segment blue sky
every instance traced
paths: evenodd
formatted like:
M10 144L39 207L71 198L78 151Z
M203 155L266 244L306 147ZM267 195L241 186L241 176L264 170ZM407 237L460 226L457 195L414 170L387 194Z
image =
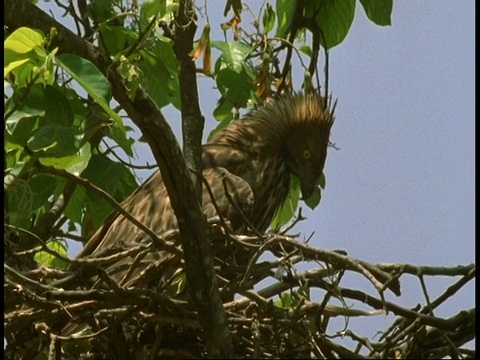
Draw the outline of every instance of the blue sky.
M340 150L330 149L325 169L327 184L320 206L313 212L303 209L308 218L293 230L308 234L315 232L310 244L327 249L344 249L350 256L373 262L411 263L421 265L449 266L474 263L475 237L474 198L475 194L474 153L475 110L474 94L474 5L474 0L412 1L395 0L391 27L378 27L369 21L359 3L353 25L345 41L330 52L330 89L339 100L331 139ZM211 114L219 95L211 79L200 79L201 108L207 120L207 130L217 125ZM462 309L474 306L474 286L471 285L438 310L437 315L450 316ZM395 300L408 307L424 302L418 281L412 277L402 277L403 297ZM454 279L442 278L426 282L432 299L443 292ZM180 113L167 108L164 112L179 135ZM343 286L360 286L373 294L370 284L357 277L351 277ZM148 148L140 145L138 163L153 162ZM223 9L208 8L212 24L218 22L215 12L223 13ZM379 329L375 323L371 326L370 337ZM212 35L219 37L222 32L212 27Z

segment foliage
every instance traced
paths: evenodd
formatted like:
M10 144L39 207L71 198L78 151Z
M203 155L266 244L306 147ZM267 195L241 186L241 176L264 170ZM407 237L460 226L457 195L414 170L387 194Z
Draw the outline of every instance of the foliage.
M197 75L208 77L218 90L219 99L212 115L218 122L215 131L225 126L242 112L266 101L277 93L298 88L322 88L328 94L328 84L311 84L321 58L326 61L329 51L345 39L353 22L357 0L279 0L251 8L237 0L225 0L224 16L230 19L221 24L210 22L216 2L206 1L203 7L195 8L196 14L176 0L102 1L78 1L78 9L55 0L56 14L63 11L82 47L74 48L66 39L65 31L58 21L51 26L46 14L32 20L27 9L12 16L13 2L7 2L4 72L5 106L5 234L7 354L13 358L43 358L50 344L49 357L64 343L64 353L110 352L100 344L104 331L112 338L112 325L96 333L62 337L56 336L58 321L68 321L66 314L90 323L94 320L117 322L130 315L128 325L136 329L129 334L136 337L135 349L137 358L159 354L180 357L205 355L194 308L191 303L182 307L175 299L166 299L148 289L113 287L104 291L91 292L64 288L60 279L69 279L79 263L90 271L98 266L100 261L83 262L67 258L68 241L85 242L107 218L114 203L122 202L138 186L133 165L135 127L123 119L125 114L139 127L132 114L142 111L134 106L144 90L159 110L170 105L188 114L193 104L186 103L182 81L185 71L179 48L187 48L191 60L202 61ZM236 245L234 252L247 253L251 259L236 270L245 276L221 287L222 291L238 293L245 297L238 301L225 301L234 340L233 353L238 357L298 357L403 356L433 357L456 351L471 338L471 310L447 320L434 317L432 302L414 311L384 301L384 292L388 287L397 294L399 276L426 269L367 264L336 253L311 249L283 234L252 239L230 238ZM363 350L355 353L328 337L328 323L331 316L373 316L381 310L391 311L400 317L376 344L345 331ZM392 0L359 0L367 16L375 25L386 26L391 24ZM379 293L380 299L338 286L345 270L355 271L365 276ZM290 197L274 219L272 228L279 229L293 219L300 201L298 180L293 179ZM200 40L181 43L179 19L187 13L190 27L199 18ZM350 298L367 304L375 310L359 310L329 305L330 298ZM325 266L320 272L295 273L293 265L304 260L322 261ZM442 275L461 276L464 284L472 278L472 267L440 270ZM325 182L324 175L313 197L304 201L312 209L319 205ZM274 273L279 282L254 292L251 288ZM170 283L180 295L184 292L185 280L183 272ZM310 287L325 290L323 302L317 303L311 299ZM255 263L266 250L278 256L277 260ZM433 340L440 335L449 339L432 345L421 344L421 339ZM159 340L161 327L170 333ZM18 1L16 6L29 9L25 1ZM220 25L224 37L213 35ZM177 336L179 344L168 345ZM187 83L188 87L196 89L196 83Z

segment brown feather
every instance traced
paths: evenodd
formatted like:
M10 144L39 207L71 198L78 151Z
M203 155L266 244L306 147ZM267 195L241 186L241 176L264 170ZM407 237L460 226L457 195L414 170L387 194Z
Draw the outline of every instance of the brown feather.
M303 191L310 191L316 184L323 171L331 126L334 120L332 111L324 98L317 94L296 94L282 96L268 105L251 112L242 119L236 120L213 135L209 142L203 146L202 158L204 166L203 175L208 183L221 214L218 214L207 190L203 189L203 209L206 217L211 218L219 215L230 221L233 232L242 233L248 231L243 216L237 209L241 209L255 229L260 232L266 231L276 212L285 200L289 191L291 174L299 177ZM169 200L160 172L157 171L141 186L123 202L123 207L156 233L160 235L177 228L177 221ZM86 245L80 256L99 256L104 250L123 244L130 246L150 240L145 233L120 215L115 214L110 216L104 224ZM111 274L123 264L130 263L134 260L129 257L108 268ZM225 193L224 181L227 185L228 197ZM151 255L157 259L163 254ZM305 158L305 150L308 150L309 156ZM231 205L230 198L236 203Z

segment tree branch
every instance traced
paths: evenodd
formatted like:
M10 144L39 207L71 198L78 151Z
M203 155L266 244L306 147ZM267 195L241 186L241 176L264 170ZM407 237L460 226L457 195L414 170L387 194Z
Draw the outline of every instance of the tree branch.
M191 174L197 194L197 199L201 204L202 194L202 173L203 165L201 156L202 152L201 145L204 126L204 119L200 111L197 86L197 78L195 64L190 54L193 48L194 36L197 28L195 15L192 0L181 1L176 21L174 40L174 50L180 65L180 73L179 77L182 121L183 151L187 166L192 170ZM218 289L216 275L213 268L213 256L206 236L198 241L192 241L188 246L184 246L186 272L188 281L187 285L193 298L199 306L199 311L200 322L203 326L206 334L204 338L209 356L231 358L233 354L231 335ZM183 239L184 243L190 241L190 239Z

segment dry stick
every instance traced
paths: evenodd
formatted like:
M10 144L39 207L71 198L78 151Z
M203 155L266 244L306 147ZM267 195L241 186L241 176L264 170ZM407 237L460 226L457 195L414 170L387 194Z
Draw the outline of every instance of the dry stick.
M93 258L79 258L71 260L71 264L79 264L93 268L100 266L107 266L118 261L130 256L134 256L143 252L147 252L153 243L148 244L140 244L136 246L129 249L118 252L108 256L101 256ZM51 287L58 287L63 286L71 280L77 277L77 272L73 272L67 277L58 279L50 284Z
M257 257L270 245L275 242L288 244L297 248L304 254L314 255L313 258L319 260L326 261L332 263L336 262L341 264L352 270L362 273L374 286L381 295L384 289L384 285L382 285L372 273L373 272L379 277L386 279L390 279L390 276L373 265L362 261L339 254L336 252L328 251L314 248L306 244L300 243L288 237L279 235L273 235L271 239L264 243L255 255ZM250 262L256 261L255 256Z
M81 335L77 334L73 334L68 336L55 335L56 338L63 341L77 340L93 338L97 337L108 329L110 327L105 327L91 334Z
M386 308L396 314L412 320L420 319L421 323L435 327L453 330L454 326L444 319L430 316L416 312L387 301L383 301L358 290L354 290L346 288L337 288L336 291L344 297L356 300L364 303L376 309L382 309ZM263 297L269 298L291 288L292 285L287 278L286 281L282 281L271 285L259 291L258 294ZM323 289L328 289L332 286L323 280L321 280L307 276L309 283L309 285L319 287ZM228 307L242 308L248 304L248 301L242 299L228 304Z
M285 235L300 222L306 219L307 218L302 215L302 209L303 208L299 207L298 213L296 217L292 223L285 228L285 229L278 233L281 235Z
M376 266L363 261L339 254L335 252L314 248L312 246L294 241L288 237L276 236L276 239L280 242L295 246L301 250L303 254L312 256L312 258L333 263L338 263L348 268L348 269L356 271L362 274L372 283L379 293L384 292L384 286L377 279L378 277L387 280L392 279L390 275L381 270ZM392 291L398 296L400 292L393 287Z
M162 314L161 315L150 313L146 313L141 311L137 314L144 320L156 324L165 324L182 326L187 327L193 329L200 330L201 328L200 324L198 320L194 319L175 317L170 315Z
M322 342L325 342L328 348L334 351L339 355L340 355L340 358L349 359L364 359L365 357L361 355L355 353L345 347L342 346L326 338L322 338Z
M58 347L57 339L55 335L52 333L50 333L50 343L48 351L48 360L54 360L56 357L56 351Z
M162 327L158 324L157 323L155 327L155 331L156 337L155 335L155 340L151 348L150 353L148 357L148 360L152 360L156 359L158 352L160 349L162 338L161 333L164 331Z
M324 312L329 301L333 294L333 292L329 290L326 290L326 294L321 304L320 305L320 309L319 314L324 314ZM328 326L329 318L330 320L329 316L324 316L321 323L322 329L325 332ZM337 287L339 283L345 272L343 269L337 278L336 282L335 287ZM320 273L321 278L323 278ZM314 274L317 275L318 277L318 274Z
M364 303L369 305L377 309L383 309L385 305L387 309L398 315L400 315L410 319L415 319L419 318L422 324L428 325L441 328L452 329L452 327L445 319L441 318L434 317L419 313L390 302L386 301L382 301L360 291L344 288L339 288L338 291L345 297L357 300ZM311 285L317 285L317 282L311 279ZM322 285L321 282L318 285Z
M38 278L59 279L63 278L71 274L69 271L64 271L57 268L53 268L44 266L40 266L32 270L22 271L22 275L32 279Z
M127 271L122 277L122 278L119 283L123 287L129 278L133 273L140 262L147 254L147 252L143 251L145 252L139 252L131 263Z
M122 164L133 169L148 170L154 169L158 169L158 165L148 165L148 161L145 165L138 165L132 164L124 160L115 152L114 147L110 147L108 143L104 140L102 140L103 144L106 148L108 150L104 151L103 150L103 149L98 146L97 145L97 150L99 154L108 159L108 154L111 154Z
M462 277L462 278L452 285L449 288L430 304L431 309L435 309L451 297L456 293L466 284L475 277L475 266L471 267L470 265L466 268L470 268L469 272ZM388 330L384 333L380 339L385 338L395 327L399 325L399 323L404 321L404 319L400 318L394 322ZM424 306L420 312L423 313L427 313L430 307ZM444 272L446 269L448 273L453 273L447 268L441 268ZM456 272L459 268L458 266L451 269ZM419 310L419 307L416 309Z
M27 250L21 251L16 251L15 250L14 255L19 256L29 255L33 255L45 248L41 245L38 246ZM20 228L16 229L18 230L22 229ZM53 255L52 253L51 255Z
M442 335L447 343L448 343L450 350L453 349L459 358L463 357L462 356L462 355L458 348L453 342L447 334L442 329Z
M377 347L375 345L370 342L368 338L358 336L352 331L350 330L346 330L343 334L339 335L335 335L334 337L330 337L332 338L336 337L341 336L341 337L346 336L350 337L352 340L356 341L365 347L372 353L376 351L375 347Z
M475 268L470 265L464 268L470 268L470 271L463 277L458 281L452 285L443 293L436 299L428 305L423 307L419 312L425 314L434 309L440 305L449 298L453 296L457 292L468 282L475 277ZM418 322L414 322L394 337L393 340L397 341L407 334L411 332L414 328L419 326ZM405 321L405 319L401 318L396 320L382 336L380 340L384 339L391 332L397 327L400 323ZM450 269L448 268L440 268L438 267L434 269L441 269L442 273L447 273L452 274L453 272L457 273L460 267L457 266ZM387 344L393 342L390 339Z
M4 226L13 230L15 230L23 233L26 234L34 239L40 244L40 248L37 247L33 249L31 249L16 253L17 255L21 255L31 253L35 250L37 250L35 252L41 249L49 254L58 258L67 263L71 261L70 259L49 248L41 238L35 234L34 233L22 228L13 225L7 224L4 225Z
M264 244L262 244L254 254L250 260L244 275L239 283L239 287L242 287L247 280L251 270L253 266L261 255L262 255L265 249L267 249L270 244L274 239L267 239Z
M86 240L84 237L77 235L69 233L67 233L61 230L55 228L51 228L51 233L53 237L57 237L69 239L73 240L82 244L83 244L87 241Z
M421 285L422 291L424 295L426 302L426 307L425 305L426 313L432 316L434 316L433 309L431 306L430 299L424 278L423 274L420 274L419 276L419 280Z
M419 274L433 276L457 276L464 275L468 273L473 269L475 269L475 264L461 265L450 267L428 266L420 266L409 264L403 263L405 264L377 264L376 266L380 269L387 272L396 272L400 274L408 274L418 276Z
M25 291L25 287L22 285L29 285L36 289L45 291L51 289L49 286L41 284L41 283L31 279L23 275L8 265L4 263L5 280L13 285L20 286ZM19 283L16 283L12 280L15 280Z
M114 253L110 255L100 256L93 258L79 258L71 261L80 264L85 264L93 266L93 267L102 265L103 266L116 262L126 257L133 256L142 251L146 251L150 250L152 243L148 244L140 244L125 250L119 251Z
M465 276L452 285L443 293L436 299L430 305L432 309L434 309L440 305L449 298L451 297L458 291L467 283L475 277L475 267L474 267L469 270L469 271ZM425 307L421 312L425 312L426 311Z

